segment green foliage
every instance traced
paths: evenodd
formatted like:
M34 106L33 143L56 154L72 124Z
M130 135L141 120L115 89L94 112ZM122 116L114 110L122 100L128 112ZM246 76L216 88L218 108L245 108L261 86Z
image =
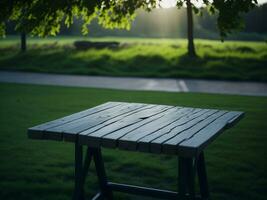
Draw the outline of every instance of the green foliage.
M87 25L95 18L97 18L102 26L108 28L128 28L133 19L134 11L137 9L141 8L149 10L156 5L156 0L147 1L143 0L134 1L114 0L63 0L59 1L49 0L12 0L14 1L6 0L2 0L0 6L0 20L1 24L0 29L3 36L3 30L4 30L6 21L11 20L15 21L17 25L16 30L40 36L55 35L59 32L62 20L69 27L73 22L74 17L83 19L83 25L82 32L87 34Z
M59 33L63 21L67 27L72 24L74 18L83 19L82 34L88 34L88 24L90 24L93 19L97 19L99 24L105 28L114 29L112 28L129 29L131 24L134 19L136 10L143 9L150 11L154 8L156 8L160 1L154 0L70 0L62 0L58 1L52 0L1 0L0 5L0 36L3 36L5 32L5 23L11 20L16 23L16 30L20 32L24 32L40 36L55 35ZM242 28L243 26L241 15L256 6L257 2L256 0L217 0L211 1L207 0L197 1L208 7L211 13L217 15L217 24L222 38L233 31ZM201 9L189 0L177 0L177 7L180 8L188 3L192 4L192 8L195 13L201 13Z
M192 78L239 80L267 81L267 45L263 42L243 42L229 41L222 43L218 41L196 39L195 42L199 56L195 59L191 59L186 56L186 40L168 39L163 40L143 38L95 38L89 41L116 41L120 42L119 48L90 49L83 51L76 50L72 43L77 40L84 40L87 38L63 37L58 38L38 39L33 38L28 40L28 52L24 53L20 53L14 39L12 40L5 39L1 41L0 50L0 69L5 70L15 70L39 72L92 75L123 76L155 77Z
M230 0L226 1L218 0L214 0L211 6L211 8L215 8L215 10L218 10L218 17L217 21L220 32L222 37L224 37L228 34L231 33L232 29L236 29L238 30L244 27L243 20L242 22L241 14L247 12L251 9L257 4L257 0L241 0L243 1L237 0L234 1Z
M241 14L246 13L257 5L257 0L241 0L243 1L237 0L212 0L214 1L207 0L203 0L201 1L196 1L198 2L202 2L209 10L211 14L217 15L217 25L220 32L221 38L223 39L234 30L239 30L244 27L243 18L242 20ZM191 2L193 11L197 14L202 12L203 8L199 8L190 1L192 0L178 0L177 3L178 8L182 7L183 6L187 3Z

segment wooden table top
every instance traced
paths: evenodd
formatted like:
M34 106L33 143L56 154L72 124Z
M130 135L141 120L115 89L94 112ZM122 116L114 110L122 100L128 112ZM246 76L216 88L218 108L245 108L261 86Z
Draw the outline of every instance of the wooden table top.
M244 114L243 112L208 109L149 104L116 102L108 102L98 106L46 123L29 128L28 133L29 138L36 139L61 140L73 142L77 141L81 144L93 147L101 147L118 148L128 150L156 153L173 154L184 156L195 156L199 153L219 135L224 130L235 124Z

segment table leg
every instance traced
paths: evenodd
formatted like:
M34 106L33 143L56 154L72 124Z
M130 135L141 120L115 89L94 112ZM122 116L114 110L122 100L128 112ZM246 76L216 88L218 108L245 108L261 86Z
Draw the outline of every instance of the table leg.
M87 148L87 152L85 157L84 164L83 163L83 147L76 142L75 145L75 186L72 200L83 200L84 198L84 186L86 178L89 168L92 158L93 154L92 150L89 148Z
M89 170L90 164L93 156L93 152L92 151L88 146L86 156L84 162L83 168L83 172L82 185L84 185L86 180L87 175Z
M96 170L99 182L101 192L104 198L108 200L112 200L113 199L113 195L111 190L108 186L107 182L107 178L106 174L103 160L101 150L100 148L94 148L93 150L93 154Z
M201 152L198 158L197 163L197 170L199 182L200 190L201 195L202 199L209 199L210 195L209 192L207 176L205 164L204 152Z
M193 158L179 157L179 161L178 176L179 176L178 183L178 190L179 198L182 199L188 199L188 196L190 199L194 199L195 197L195 164Z
M79 145L77 141L75 144L75 185L73 197L73 200L83 200L84 198L83 178L83 149L82 145Z
M189 160L188 158L187 165L187 172L188 184L187 182L188 190L189 198L191 199L195 199L195 173L196 175L195 160L191 158Z

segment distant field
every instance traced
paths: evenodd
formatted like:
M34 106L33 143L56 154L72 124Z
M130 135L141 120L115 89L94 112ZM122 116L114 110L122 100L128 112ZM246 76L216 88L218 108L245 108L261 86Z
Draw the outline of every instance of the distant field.
M91 49L84 51L74 49L73 42L79 40L90 40L88 37L59 37L42 39L32 38L28 41L29 50L25 53L19 53L19 38L15 37L5 38L0 40L0 69L5 70L15 70L54 73L93 75L116 76L168 77L217 79L263 81L267 81L267 44L263 42L247 42L227 41L223 43L219 41L205 40L195 39L198 58L192 60L186 56L186 40L182 39L120 38L94 38L90 39L94 41L117 41L121 43L119 47L115 49Z

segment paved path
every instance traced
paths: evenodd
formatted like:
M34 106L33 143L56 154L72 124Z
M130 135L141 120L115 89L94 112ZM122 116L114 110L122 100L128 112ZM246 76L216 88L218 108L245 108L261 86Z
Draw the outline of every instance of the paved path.
M248 95L263 96L267 96L267 83L242 82L224 81L195 80L189 79L174 79L142 78L129 78L111 77L91 76L69 75L43 74L37 73L15 72L0 71L0 82L21 83L51 85L72 86L83 87L106 88L118 89L133 90L167 91L170 92L195 92L212 93L233 94Z

